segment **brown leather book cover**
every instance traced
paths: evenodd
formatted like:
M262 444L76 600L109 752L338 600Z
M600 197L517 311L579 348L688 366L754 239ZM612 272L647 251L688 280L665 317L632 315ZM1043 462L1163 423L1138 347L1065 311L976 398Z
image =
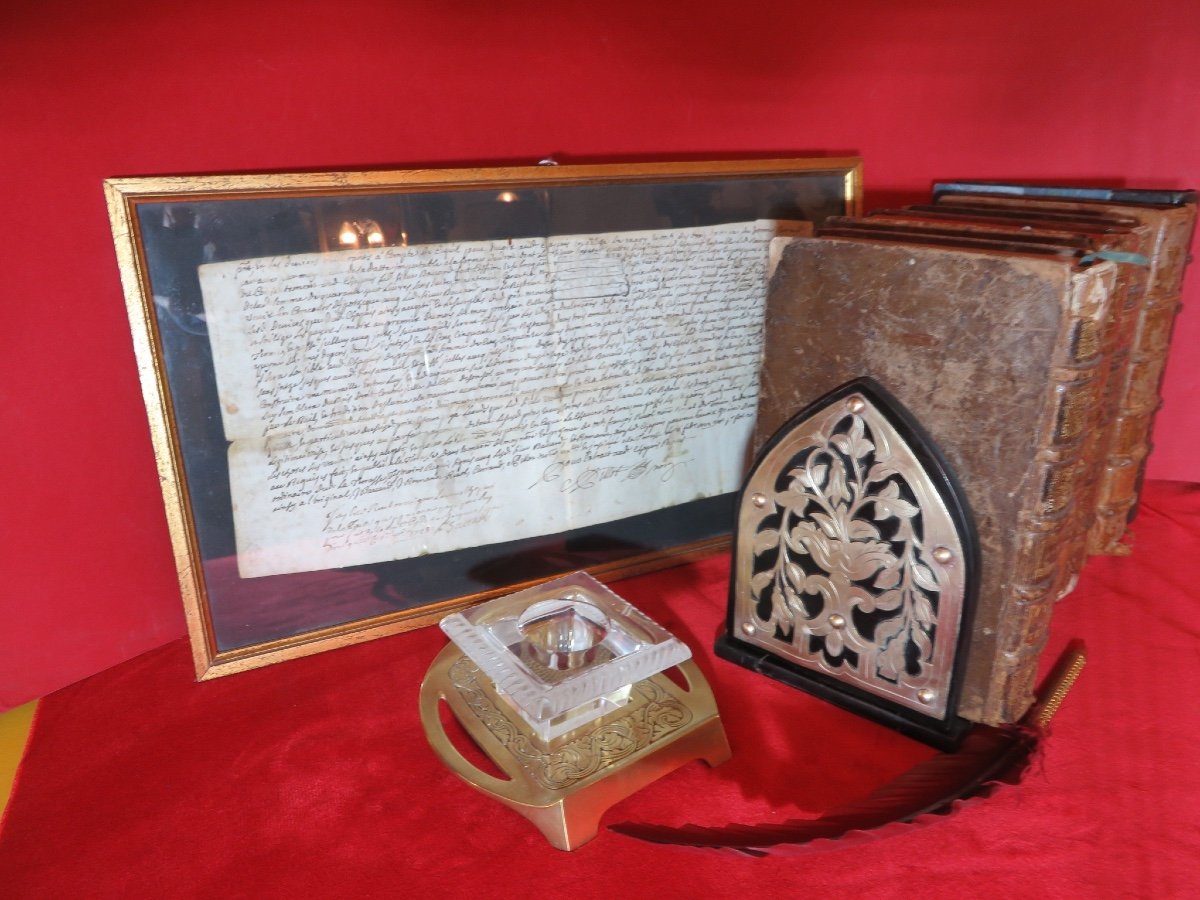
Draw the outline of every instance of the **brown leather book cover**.
M974 231L951 228L933 228L916 225L886 223L870 218L832 217L818 232L825 236L857 236L904 240L919 243L1001 250L1077 258L1095 250L1093 243L1084 236L1077 235L1060 240L1039 234L1021 233L1008 234L986 230Z
M1014 196L950 192L939 195L937 205L946 209L1031 215L1106 216L1138 220L1141 239L1134 251L1147 259L1146 287L1134 319L1129 365L1114 385L1116 407L1098 490L1096 521L1090 530L1088 542L1090 553L1128 554L1128 524L1136 513L1138 494L1150 451L1154 417L1161 403L1161 386L1174 321L1179 308L1182 280L1197 219L1195 193L1178 191L1173 203L1131 201L1141 195L1138 191L1124 191L1120 201ZM1151 201L1167 199L1150 194Z
M938 204L914 205L905 208L911 211L933 213L941 215L987 216L999 220L1021 220L1033 217L1029 210L1021 208L1007 208L998 203L991 202L978 204L970 202L956 203L946 203L947 197L940 197ZM1115 226L1135 226L1141 221L1133 217L1119 216L1093 209L1081 209L1079 210L1044 210L1037 213L1036 218L1052 221Z
M873 213L866 216L834 216L826 219L821 231L842 228L866 229L905 234L918 234L955 239L968 238L1007 242L1015 244L1048 245L1086 250L1096 250L1096 244L1091 235L1083 232L1056 228L1033 228L1022 223L979 224L969 221L938 219L934 217L898 217L893 219Z
M1019 252L1072 254L1082 260L1097 254L1116 254L1118 274L1108 319L1099 338L1104 356L1103 387L1096 402L1101 406L1097 427L1090 431L1081 454L1081 471L1076 493L1076 513L1082 526L1068 566L1078 572L1089 553L1103 552L1089 544L1088 535L1105 510L1105 497L1111 477L1105 466L1120 416L1120 393L1128 378L1137 315L1143 305L1148 267L1136 258L1151 231L1147 225L1130 225L1128 218L1096 215L1073 224L1030 217L996 221L962 208L944 217L936 211L890 211L862 217L834 217L821 232L833 236L844 234L878 235L881 239L906 235L908 240L940 241L959 246L991 247Z
M872 239L800 238L786 247L769 291L757 438L759 446L797 410L847 381L863 375L876 379L915 415L946 456L963 486L978 529L981 549L980 590L959 713L974 722L1014 722L1028 707L1054 601L1074 577L1066 558L1079 526L1073 503L1080 475L1082 446L1096 419L1095 382L1103 359L1099 342L1081 339L1107 317L1116 266L1105 261L1084 268L1073 259Z

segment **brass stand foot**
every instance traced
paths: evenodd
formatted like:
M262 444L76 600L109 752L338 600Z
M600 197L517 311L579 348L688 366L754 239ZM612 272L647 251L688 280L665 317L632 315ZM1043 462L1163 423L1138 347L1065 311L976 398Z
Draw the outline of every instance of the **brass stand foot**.
M545 744L537 740L526 723L454 644L449 644L434 661L421 686L419 711L428 741L443 763L472 787L517 811L532 822L555 848L572 851L596 836L601 817L610 807L655 780L697 758L715 767L730 758L730 748L709 686L692 661L678 665L688 684L686 691L662 673L637 683L626 706ZM502 780L481 771L460 754L443 730L438 708L442 700L471 737L508 778Z

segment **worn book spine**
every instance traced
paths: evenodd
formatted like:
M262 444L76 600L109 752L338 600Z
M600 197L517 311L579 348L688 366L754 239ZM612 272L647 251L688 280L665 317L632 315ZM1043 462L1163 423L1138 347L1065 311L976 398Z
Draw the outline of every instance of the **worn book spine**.
M1110 264L1074 273L1068 296L1069 320L1055 349L1047 411L1033 460L1033 478L1019 517L1014 578L999 621L992 693L979 712L981 722L1014 722L1032 702L1040 654L1048 635L1050 616L1056 601L1073 589L1086 558L1088 528L1094 503L1096 436L1105 415L1111 362L1105 355L1112 347L1112 305L1118 298L1116 266Z
M1091 535L1103 515L1109 459L1120 419L1122 391L1134 364L1132 350L1138 316L1143 308L1146 281L1144 269L1139 265L1117 263L1115 281L1103 337L1103 352L1107 361L1107 375L1102 397L1097 404L1098 418L1088 436L1083 456L1087 463L1081 481L1079 497L1082 511L1082 538L1078 549L1080 554L1077 568L1081 568L1086 556L1097 552L1091 545Z
M1153 422L1161 403L1161 389L1174 323L1179 309L1183 275L1196 222L1196 205L1190 204L1155 212L1156 234L1150 258L1145 297L1135 321L1130 361L1125 378L1117 387L1118 408L1099 488L1096 520L1088 536L1089 552L1122 555L1129 554L1128 525L1134 517L1147 460L1152 449Z
M1180 304L1182 282L1196 221L1196 192L1121 191L1118 196L1080 195L1076 192L1055 194L1054 188L1037 188L1038 194L1028 194L1022 185L990 185L1003 193L978 192L976 183L937 186L939 207L1023 210L1031 214L1114 216L1140 221L1140 245L1133 249L1145 259L1146 268L1138 308L1133 311L1128 364L1115 374L1113 411L1096 492L1094 520L1087 537L1089 554L1127 555L1130 551L1128 524L1135 517L1139 490L1152 444L1153 421L1161 402L1161 388L1173 326Z

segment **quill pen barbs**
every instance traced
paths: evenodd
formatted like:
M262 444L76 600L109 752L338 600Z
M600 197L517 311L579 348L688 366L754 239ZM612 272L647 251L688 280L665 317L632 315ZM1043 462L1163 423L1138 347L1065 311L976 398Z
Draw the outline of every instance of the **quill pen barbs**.
M1084 645L1077 641L1067 647L1042 687L1038 701L1018 724L996 727L976 725L956 752L939 754L914 767L861 800L830 810L819 817L769 825L687 826L676 828L637 823L621 823L610 826L612 831L649 842L729 851L748 856L792 855L834 845L813 842L836 841L839 848L848 842L873 840L919 825L926 817L947 815L969 800L989 796L999 785L1017 783L1035 757L1048 725L1087 661Z

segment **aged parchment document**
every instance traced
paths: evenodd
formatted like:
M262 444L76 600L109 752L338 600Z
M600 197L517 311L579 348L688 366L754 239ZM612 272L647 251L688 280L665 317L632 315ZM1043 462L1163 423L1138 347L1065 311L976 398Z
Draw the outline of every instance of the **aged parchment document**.
M771 222L697 228L432 245L257 259L206 265L200 271L229 457L239 569L244 578L384 561L557 532L613 520L736 489L754 418Z

